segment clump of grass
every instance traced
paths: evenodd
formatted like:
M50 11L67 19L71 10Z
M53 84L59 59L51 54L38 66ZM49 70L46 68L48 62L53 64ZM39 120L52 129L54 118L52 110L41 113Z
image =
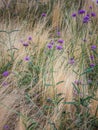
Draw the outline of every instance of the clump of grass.
M26 107L24 111L24 119L23 117L24 124L27 130L36 129L44 129L63 130L67 129L69 130L73 129L77 130L79 129L84 130L97 129L98 115L98 88L97 90L98 82L98 74L97 76L98 68L98 63L97 59L98 55L98 51L97 44L98 46L97 27L93 29L93 27L97 20L96 13L89 8L88 10L80 6L80 3L74 5L76 1L72 5L72 10L67 9L64 11L60 8L64 6L60 1L49 1L42 9L43 5L38 5L38 7L32 15L30 9L28 15L24 17L27 8L23 9L25 11L18 17L21 18L18 22L26 20L29 23L28 28L24 26L24 30L20 30L20 32L24 31L21 41L19 37L19 45L15 44L16 51L14 50L12 41L11 40L11 34L13 34L15 30L11 31L7 31L3 30L0 32L6 33L8 37L9 47L5 46L9 51L4 56L4 58L1 63L0 75L1 83L1 87L5 80L14 79L11 81L13 86L16 81L16 87L24 92L23 97L24 101L23 105ZM32 27L32 16L36 14L37 18L40 14L41 16L39 20L33 27L34 29L29 36L29 28ZM56 6L59 10L56 17L53 13L53 22L49 21L52 13L57 11L53 8ZM4 62L5 56L8 56L8 63ZM63 1L63 2L68 4L68 8L71 3ZM38 9L38 15L35 13ZM11 15L10 19L11 21L13 17ZM20 38L22 35L22 33L20 33ZM75 11L75 6L77 8ZM2 42L4 43L4 39ZM55 30L54 25L56 28ZM82 4L85 5L85 3ZM26 19L29 18L29 20ZM1 65L4 64L4 66ZM91 110L94 109L94 111Z

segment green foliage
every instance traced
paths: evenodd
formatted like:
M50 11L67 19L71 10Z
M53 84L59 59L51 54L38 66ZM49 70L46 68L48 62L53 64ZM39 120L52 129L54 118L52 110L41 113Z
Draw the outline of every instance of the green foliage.
M32 75L27 72L24 73L23 71L20 75L21 75L21 77L18 81L18 85L21 86L26 86L30 84L32 80Z

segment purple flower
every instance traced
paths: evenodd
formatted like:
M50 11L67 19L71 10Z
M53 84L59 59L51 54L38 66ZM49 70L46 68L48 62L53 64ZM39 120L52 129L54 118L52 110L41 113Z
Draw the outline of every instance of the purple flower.
M23 43L23 47L24 46L26 47L30 45L27 43Z
M85 12L85 10L81 9L83 10L80 10L79 9L78 14L84 14Z
M47 98L46 100L47 102L51 102L52 101L51 98Z
M92 6L88 7L91 9L92 9Z
M72 17L76 17L76 13L74 13L73 12Z
M87 41L84 37L83 41L86 42Z
M95 17L96 15L93 11L91 14L92 17Z
M8 85L8 83L7 82L3 82L3 84L2 84L4 87Z
M97 5L98 4L98 0L96 0Z
M57 47L56 45L57 50L62 50L64 48L62 46L58 45Z
M95 50L97 48L96 45L92 45L91 48L93 50Z
M32 39L31 35L30 37L29 35L28 40L31 41Z
M52 49L52 45L50 43L46 46L50 49Z
M10 74L8 73L10 72L6 71L4 72L3 72L2 76L6 77Z
M90 58L92 60L94 60L94 56L91 55Z
M4 128L4 130L9 130L9 126L7 125L5 125Z
M89 83L87 84L91 84L92 82L93 81L89 79L87 82Z
M54 41L52 41L48 44L54 45Z
M72 66L75 62L74 58L70 58L69 63L70 64L72 64Z
M57 32L57 36L60 36L60 32L58 30Z
M73 90L73 93L76 97L78 94L79 93L75 90Z
M46 13L42 13L41 17L42 15L42 17L46 17Z
M60 44L64 43L64 40L60 39L59 38L58 43L62 43Z
M83 19L83 23L88 23L89 19L90 19L89 15L85 16Z
M90 67L94 68L92 67L95 67L95 65L96 64L92 63L91 62Z
M90 14L85 15L89 17L90 17Z
M77 85L81 84L81 81L80 80L76 80L73 82Z
M27 55L24 59L25 61L29 61L30 59L29 55L28 57Z

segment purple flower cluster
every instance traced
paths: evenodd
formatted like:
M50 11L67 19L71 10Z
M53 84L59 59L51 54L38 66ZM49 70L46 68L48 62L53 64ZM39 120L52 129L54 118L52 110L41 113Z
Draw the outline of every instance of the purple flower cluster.
M87 14L87 15L83 17L83 23L88 23L90 21L91 17L95 17L97 15L93 12L90 13L92 14Z
M54 41L50 41L52 42L48 43L47 48L52 49L54 44Z
M26 39L29 41L25 42L22 40L20 40L20 41L24 47L28 47L29 46L29 42L32 41L32 37L30 36Z
M59 39L57 42L60 44L58 45L56 45L56 49L58 50L62 50L63 48L62 43L63 45L64 41L63 39ZM54 45L54 41L52 41L46 46L50 49L52 49Z
M95 17L97 15L93 12L90 13L92 14L86 14L86 11L83 9L79 10L78 13L78 15L85 14L85 16L83 18L83 23L88 23L90 21L91 17ZM77 15L75 12L74 14L73 12L72 17L76 17ZM92 6L91 6L88 8L92 9Z
M63 46L62 46L64 42L64 40L62 39L58 39L59 46L58 44L56 47L57 50L62 50L63 48Z
M89 15L87 15L83 17L83 23L88 23L90 19Z
M78 14L85 14L86 11L82 9L78 11Z

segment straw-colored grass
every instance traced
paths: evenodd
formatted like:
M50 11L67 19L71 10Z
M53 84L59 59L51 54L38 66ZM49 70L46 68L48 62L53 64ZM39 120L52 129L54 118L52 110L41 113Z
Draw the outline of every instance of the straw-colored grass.
M18 21L15 26L14 20L10 18L9 26L5 23L0 24L0 54L1 52L0 59L0 95L0 102L1 104L0 109L1 113L0 122L0 129L3 129L4 125L8 124L12 128L16 130L29 130L30 125L32 126L34 122L36 126L38 122L38 127L33 128L40 130L42 129L47 130L57 129L58 130L63 130L67 129L78 130L78 127L75 126L83 113L83 124L79 130L89 130L90 126L85 125L88 122L92 123L93 117L91 121L92 116L98 117L98 112L96 112L98 105L98 100L93 100L98 98L98 88L94 93L93 97L90 101L88 106L84 108L83 104L79 106L72 105L75 99L79 101L78 103L82 103L80 101L85 98L91 96L89 85L87 84L87 80L89 74L81 76L81 74L85 72L89 65L92 61L89 56L94 54L90 49L93 44L97 45L97 27L91 28L92 26L89 22L88 27L86 32L85 27L81 27L81 23L76 23L76 21L70 17L73 10L70 10L70 16L64 21L66 21L64 25L63 24L64 13L62 11L63 4L59 2L56 2L53 7L52 12L48 18L42 18L35 23L32 30L32 24L26 21L20 22L22 18L17 20ZM63 51L54 50L53 55L49 55L49 48L47 48L47 44L52 40L54 40L56 45L58 44L57 42L58 38L55 29L60 28L60 32L61 34L60 39L64 39L64 46ZM74 89L73 82L80 79L84 83L79 85L75 86L81 90L78 96L74 93ZM6 66L8 62L12 64L8 68L10 75L7 77L2 77L3 71L6 71ZM28 42L28 38L30 35L32 38L28 47L24 47L21 41ZM69 59L74 57L76 60L74 65L69 65L68 63ZM92 3L89 2L85 3L84 8L88 9ZM83 33L81 35L80 31L76 32L76 24L80 27ZM93 4L93 11L97 13L98 9L94 3ZM53 18L51 24L48 28L47 26L49 18ZM23 5L16 5L16 12L21 12L19 7ZM85 113L89 110L91 117L86 118ZM85 31L86 35L87 42L83 44L83 39L85 35ZM30 62L23 59L27 56L31 57L30 58ZM93 62L98 65L97 55ZM94 36L93 34L92 38L89 34L89 31L93 31ZM94 86L92 86L90 90L94 91ZM70 114L63 115L62 113L65 112ZM77 108L79 109L80 113L77 114ZM85 53L85 58L81 58ZM5 87L4 83L9 83ZM9 34L8 31L14 31ZM29 4L27 1L26 6ZM17 124L13 124L14 121ZM90 74L95 76L98 75ZM41 2L46 2L45 0ZM97 17L95 19L97 22ZM96 82L98 80L95 78ZM98 54L98 51L95 52ZM12 121L12 123L9 122Z

